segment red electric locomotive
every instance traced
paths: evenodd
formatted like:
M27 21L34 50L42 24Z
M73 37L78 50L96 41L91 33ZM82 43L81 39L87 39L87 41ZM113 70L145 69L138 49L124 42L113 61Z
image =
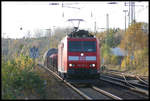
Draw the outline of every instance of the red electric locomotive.
M91 81L91 82L96 80L99 79L100 73L100 53L99 42L97 38L89 33L88 31L82 30L77 31L77 29L68 35L62 40L61 41L58 47L58 73L65 79L74 82L78 81L80 82L84 81L83 82Z

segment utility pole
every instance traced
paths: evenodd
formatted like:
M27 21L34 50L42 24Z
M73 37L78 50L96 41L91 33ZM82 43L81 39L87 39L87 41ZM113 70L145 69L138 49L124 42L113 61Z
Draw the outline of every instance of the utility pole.
M133 20L134 22L136 18L135 17L135 6L139 6L143 7L143 5L135 5L135 1L129 1L128 5L127 4L127 2L125 2L125 6L128 6L129 6L129 10L128 14L129 18L128 21L129 19L128 23L128 27L132 22L133 24Z
M126 31L126 12L129 10L123 10L124 13L125 11L125 33Z
M133 2L132 4L130 0L128 5L126 5L127 3L125 1L125 6L129 6L129 10L128 15L129 19L128 20L128 27L130 25L133 20L133 11L134 13L133 9L133 5L132 7Z
M135 23L133 22L135 19L135 2L133 0L131 3L131 23Z
M106 22L107 34L109 34L109 14L106 14Z
M95 36L96 34L96 20L94 23L95 26L94 27Z
M51 28L47 29L45 29L46 31L46 36L49 37L49 45L51 44L50 40L51 42L51 36L52 36L51 32ZM48 47L52 48L50 46Z
M130 0L129 3L129 11L128 16L129 16L128 27L130 24Z

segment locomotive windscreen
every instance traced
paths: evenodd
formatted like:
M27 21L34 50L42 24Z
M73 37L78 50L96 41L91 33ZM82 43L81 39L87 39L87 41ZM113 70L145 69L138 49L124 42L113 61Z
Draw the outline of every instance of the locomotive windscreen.
M96 52L96 42L94 41L69 41L69 47L68 45L69 51L70 52Z

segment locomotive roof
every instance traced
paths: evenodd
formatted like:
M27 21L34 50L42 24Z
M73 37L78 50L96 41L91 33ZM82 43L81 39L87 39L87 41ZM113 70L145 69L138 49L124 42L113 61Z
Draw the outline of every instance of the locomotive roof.
M83 38L81 39L85 38L85 39L87 38L90 39L88 38L92 39L90 38L95 39L95 36L89 33L88 31L84 30L77 30L79 31L76 30L72 32L64 37L60 42L60 43L67 39L68 38L76 39Z
M68 33L68 37L77 38L88 38L86 37L91 38L95 36L93 35L87 31L85 30L78 30L78 32L76 28L74 31L69 34Z
M66 36L59 42L61 43L65 41L63 40L68 40L69 37L69 40L85 40L83 39L88 40L95 40L96 39L95 35L94 37L70 37Z

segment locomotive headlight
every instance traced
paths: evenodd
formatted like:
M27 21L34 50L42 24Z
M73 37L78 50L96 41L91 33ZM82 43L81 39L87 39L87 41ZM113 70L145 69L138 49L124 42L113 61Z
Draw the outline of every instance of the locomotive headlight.
M83 52L82 54L81 52L81 56L84 56Z
M90 64L90 67L95 67L97 65L94 64Z
M95 64L92 64L93 67L95 67Z
M72 64L69 64L70 67L72 67Z
M74 64L69 64L69 67L74 67L76 65Z

